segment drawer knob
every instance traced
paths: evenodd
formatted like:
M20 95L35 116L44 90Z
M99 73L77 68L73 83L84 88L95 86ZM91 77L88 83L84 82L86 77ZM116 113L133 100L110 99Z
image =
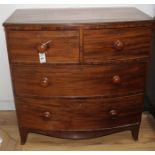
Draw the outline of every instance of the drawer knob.
M45 88L49 85L49 81L47 77L43 77L40 82L40 85Z
M79 103L77 107L77 109L81 109L82 107L82 103Z
M50 120L51 118L51 113L49 112L44 112L43 115L43 119L46 120Z
M114 84L118 84L122 81L121 80L119 75L115 75L114 77L113 75L112 81Z
M119 40L116 40L113 45L115 49L115 50L119 51L123 50L124 46L123 42Z
M115 119L118 115L117 111L113 109L112 111L111 109L109 113L112 119Z
M39 53L43 53L47 52L48 48L49 50L49 46L51 42L52 41L46 41L48 42L43 43L38 46L37 45L37 49Z

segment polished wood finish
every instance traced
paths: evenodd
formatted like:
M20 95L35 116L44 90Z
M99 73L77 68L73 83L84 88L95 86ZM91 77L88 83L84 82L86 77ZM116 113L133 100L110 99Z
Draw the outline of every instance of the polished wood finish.
M141 151L139 150L148 151L155 150L155 145L154 141L155 137L154 131L155 133L155 120L151 114L147 113L143 113L142 117L142 121L140 126L139 139L139 140L135 142L132 138L130 132L131 131L125 131L112 134L107 136L90 139L81 140L63 139L52 137L50 137L33 133L29 134L26 145L20 145L18 128L17 123L16 112L14 111L0 111L0 135L3 140L3 141L0 146L0 150L3 151L48 151L46 150L55 151L70 151L68 150L77 151L82 151L80 150L87 151L99 151L103 150L108 151L117 151L115 150L122 151L120 150L132 151L136 150Z
M27 31L26 33L23 31L11 31L7 33L8 37L8 41L9 40L8 44L10 51L10 55L12 63L33 63L40 64L38 52L41 53L45 53L46 55L46 59L47 63L78 63L79 61L79 35L77 31Z
M63 99L57 98L53 99L47 98L17 98L16 101L19 110L17 115L20 115L19 120L22 134L21 139L22 144L24 144L27 138L28 132L40 133L56 137L75 139L81 139L88 138L97 137L125 130L131 130L132 135L135 140L138 140L139 122L143 105L141 104L143 101L143 94L138 94L140 95L135 95L131 96L105 99L106 98L78 98L80 99L68 98ZM44 124L44 126L41 125Z
M152 18L138 10L134 8L128 7L124 7L122 8L119 7L115 8L78 8L62 9L64 8L58 9L19 9L14 12L14 14L9 17L4 24L5 26L9 25L18 24L37 24L35 25L44 24L70 24L87 23L92 24L90 23L95 23L118 22L125 22L123 21L129 22L146 21L150 21L153 19Z
M25 144L29 132L34 133L43 134L48 136L52 136L53 137L66 139L79 140L94 138L98 138L98 137L112 134L118 132L126 131L127 130L131 130L131 134L134 140L137 141L138 139L139 128L139 124L134 124L125 126L121 126L113 128L105 128L101 130L87 131L69 131L65 130L65 131L45 130L46 129L42 130L30 129L28 130L23 128L22 131L24 131L24 135L21 138L21 144Z
M40 85L43 87L48 87L49 83L49 79L47 77L43 77L40 82Z
M152 36L152 30L149 28L141 27L143 28L130 28L110 29L92 30L88 30L84 31L84 61L87 62L101 62L109 60L121 60L126 58L130 59L131 58L147 57L151 48L150 40Z
M125 46L123 42L119 40L115 40L117 41L114 41L113 46L116 51L119 51L123 50L124 46Z
M143 107L141 103L143 102L143 95L143 94L125 97L112 98L106 99L102 98L92 99L69 99L71 98L65 99L48 99L26 98L17 98L16 102L17 102L19 110L20 108L19 115L21 116L19 119L21 128L25 128L45 130L72 131L80 131L101 130L107 128L113 128L121 126L139 122L141 112Z
M35 48L38 50L38 53L43 53L47 54L49 49L52 42L50 39L49 41L42 43Z
M16 84L14 88L15 88L15 94L18 96L40 96L44 97L63 96L73 96L77 97L81 96L85 97L86 96L116 96L127 95L136 93L144 91L145 74L144 70L146 69L146 63L142 62L137 63L131 62L125 63L118 63L99 65L67 65L59 66L61 65L53 66L40 65L38 66L29 66L13 65L13 79ZM43 86L46 89L42 89Z
M14 12L5 22L3 25L4 25L7 30L16 30L14 31L21 30L30 30L32 31L37 30L41 31L50 30L66 30L77 29L75 30L84 29L90 29L111 28L120 28L127 27L125 28L134 27L151 27L154 22L152 18L138 10L134 8L129 7L125 8L121 8L116 8L85 8L75 9L77 8L69 9L19 9Z
M137 140L140 126L143 103L143 96L148 63L150 58L153 26L154 22L151 18L134 8L92 8L86 9L66 9L42 10L38 9L22 10L17 10L4 24L6 32L7 44L14 94L16 105L20 135L21 137L21 144L25 144L28 133L33 132L61 138L81 139L97 137L126 130L130 130L134 139ZM40 55L46 58L43 64L39 58Z
M120 75L114 75L112 79L113 83L115 84L119 84L121 82L121 78Z

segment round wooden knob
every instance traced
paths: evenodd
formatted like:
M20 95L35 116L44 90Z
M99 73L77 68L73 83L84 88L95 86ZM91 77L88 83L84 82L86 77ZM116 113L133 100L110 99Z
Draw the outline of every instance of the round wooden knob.
M81 109L82 105L82 103L79 103L76 108L79 109Z
M49 81L47 77L43 77L40 82L40 85L45 88L46 87L49 85Z
M114 119L118 116L118 115L117 111L113 109L112 111L111 109L109 113L113 120Z
M49 120L51 117L51 113L49 112L44 112L43 115L43 119L45 120Z
M51 41L52 40L48 41L37 46L37 49L39 53L43 53L47 52L47 51L49 48Z
M46 44L42 44L38 46L37 49L39 53L45 53L48 49L48 45Z
M118 84L122 81L121 80L119 75L115 75L114 77L113 75L112 81L114 84Z
M115 50L119 51L123 50L124 46L123 42L119 40L116 40L113 45Z

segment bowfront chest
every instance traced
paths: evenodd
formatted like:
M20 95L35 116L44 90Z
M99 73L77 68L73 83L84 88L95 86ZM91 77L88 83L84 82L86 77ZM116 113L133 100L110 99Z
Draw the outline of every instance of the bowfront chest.
M134 139L138 140L138 135L143 107L143 101L146 75L150 56L153 26L153 19L138 10L134 8L83 8L81 9L33 9L17 10L8 18L4 24L6 36L11 74L16 108L21 139L21 143L25 144L28 132L38 133L61 138L81 139L97 137L126 130L130 130Z

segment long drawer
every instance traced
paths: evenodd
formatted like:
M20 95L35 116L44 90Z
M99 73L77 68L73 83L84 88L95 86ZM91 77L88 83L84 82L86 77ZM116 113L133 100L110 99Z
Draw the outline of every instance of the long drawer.
M37 65L31 66L13 65L13 75L15 94L18 96L37 96L41 97L64 96L120 96L144 91L145 79L145 75L146 63L142 62L137 63L135 62L127 62L125 63L118 63L99 65L62 65L64 66L58 65Z
M26 128L38 129L51 130L91 130L99 130L105 128L109 128L136 123L140 121L141 113L143 106L143 95L138 95L128 96L121 98L120 97L116 98L105 99L101 98L89 99L59 99L61 98L53 99L47 98L42 99L32 98L16 98L16 100L19 117L20 126Z
M83 36L84 34L84 61L87 62L102 62L110 60L134 59L136 58L147 57L149 56L149 52L151 49L151 44L152 30L149 28L142 27L140 28L122 28L110 29L90 30L85 30Z
M79 32L77 31L65 30L67 31L9 31L7 34L8 38L9 54L10 52L11 63L32 63L39 64L40 62L39 53L41 53L45 54L46 59L46 63L78 63L79 61Z

